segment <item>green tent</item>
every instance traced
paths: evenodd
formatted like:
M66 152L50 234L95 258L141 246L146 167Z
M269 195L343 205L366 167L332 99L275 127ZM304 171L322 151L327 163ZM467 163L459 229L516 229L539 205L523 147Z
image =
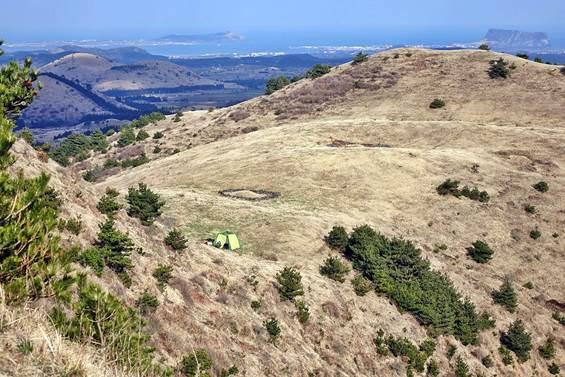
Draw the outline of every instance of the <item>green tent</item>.
M217 235L213 243L214 246L218 248L227 248L230 250L235 250L240 249L240 244L237 236L233 232L225 231L218 234Z

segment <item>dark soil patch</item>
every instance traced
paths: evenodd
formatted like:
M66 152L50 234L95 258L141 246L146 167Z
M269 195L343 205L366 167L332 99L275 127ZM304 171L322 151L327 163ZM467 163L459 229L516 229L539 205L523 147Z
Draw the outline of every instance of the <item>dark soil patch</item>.
M274 199L280 196L282 194L279 192L270 191L258 189L238 188L240 189L228 189L219 191L219 194L226 197L252 201L258 201L265 200Z

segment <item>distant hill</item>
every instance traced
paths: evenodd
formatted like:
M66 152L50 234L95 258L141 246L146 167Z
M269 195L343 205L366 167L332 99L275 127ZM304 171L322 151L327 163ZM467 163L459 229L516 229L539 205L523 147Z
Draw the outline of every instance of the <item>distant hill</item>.
M536 48L545 48L550 46L550 41L548 35L543 32L526 32L514 30L490 29L485 36L484 39L492 48L501 49L513 49Z
M212 43L216 42L237 41L241 41L245 39L242 35L232 32L221 32L219 33L206 34L184 35L180 35L174 34L163 36L157 40L164 41L178 42L191 43Z

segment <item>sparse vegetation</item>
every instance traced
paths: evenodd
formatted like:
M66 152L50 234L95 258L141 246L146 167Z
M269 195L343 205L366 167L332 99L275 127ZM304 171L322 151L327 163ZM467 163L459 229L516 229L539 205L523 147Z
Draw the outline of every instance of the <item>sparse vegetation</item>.
M485 43L482 43L479 47L480 50L489 51L490 49L489 45Z
M303 295L304 293L302 282L302 277L299 271L298 271L293 267L284 267L281 271L276 274L276 279L278 283L278 288L281 299L293 301L295 297Z
M458 356L456 360L455 369L455 376L458 377L470 377L470 373L469 368L467 364L463 359L461 356Z
M171 247L173 250L178 251L186 249L187 245L187 240L180 230L175 228L175 229L170 230L164 240L165 244Z
M517 57L527 60L529 60L529 58L528 54L524 53L520 53L516 54Z
M320 273L325 276L333 280L343 283L345 280L345 276L350 270L348 266L341 261L338 257L334 256L330 256L324 260L324 264L320 268Z
M28 144L33 146L34 140L33 134L29 128L26 127L19 132L18 137L25 141Z
M501 345L498 349L500 355L503 363L505 366L511 365L515 362L511 353L506 347L502 346Z
M163 290L165 287L169 282L172 277L172 273L173 269L172 266L159 264L157 268L153 271L152 276L156 279L158 283L159 289Z
M133 128L142 128L148 125L166 119L165 115L159 112L155 112L145 115L144 115L133 121L128 125L128 127Z
M516 354L516 356L520 362L526 362L529 358L529 354L532 348L531 336L525 329L523 324L521 320L516 320L510 327L507 332L502 334L501 338L501 342L503 346L504 346Z
M502 58L498 58L500 59L490 61L490 66L488 72L490 78L493 79L500 79L498 78L505 79L510 76L510 71L509 64Z
M143 225L150 225L162 214L161 209L164 204L159 195L155 193L147 187L147 185L143 183L138 183L138 189L133 188L129 188L126 198L129 205L127 212L129 216L140 219Z
M468 248L468 254L472 259L478 263L486 263L491 260L494 253L487 243L480 240L476 240L472 245L472 247Z
M179 122L181 121L184 114L182 112L178 111L179 112L176 112L174 117L173 118L173 122Z
M565 326L565 315L561 315L561 314L557 312L553 312L552 314L552 318L563 326Z
M436 98L430 103L429 107L432 109L437 109L442 108L445 106L445 102L443 100Z
M160 131L158 131L153 134L153 139L160 139L164 137L164 133Z
M297 310L296 316L298 319L300 323L304 324L309 320L310 314L309 308L307 304L303 301L297 300L299 301L295 301L295 306Z
M526 282L523 286L524 288L529 289L530 289L530 290L534 288L534 286L532 282L530 281Z
M560 367L554 362L552 362L548 367L548 372L553 375L559 375L560 371Z
M494 302L502 306L507 310L512 313L514 312L517 307L517 296L515 291L510 280L506 279L498 291L493 291L492 295Z
M490 354L484 357L483 357L481 361L483 365L487 368L491 368L494 364L494 362L491 355Z
M549 337L544 344L539 347L538 349L541 356L545 359L549 360L554 358L556 352L555 347L555 343L554 338L550 337Z
M264 321L263 325L266 329L272 343L276 344L281 334L281 329L278 320L274 318L270 318L269 320Z
M355 293L359 296L364 296L369 292L374 289L374 288L371 282L367 279L362 276L363 275L357 274L355 278L351 281L354 288Z
M420 373L424 372L427 360L432 355L435 350L435 342L429 340L425 341L418 347L406 338L396 338L392 336L388 336L386 339L386 344L390 352L396 357L403 357L407 358L408 366L409 369L413 369ZM378 339L375 343L379 343Z
M157 297L151 294L146 290L145 290L136 302L136 305L141 314L145 315L150 313L154 311L158 307L159 303Z
M32 353L33 351L33 342L29 339L22 339L18 341L17 348L19 352L23 355L28 355Z
M524 209L527 213L531 214L535 214L536 212L536 207L532 205L528 204L527 203L524 207Z
M139 131L136 136L136 141L142 141L148 138L149 138L149 134L144 130L143 129Z

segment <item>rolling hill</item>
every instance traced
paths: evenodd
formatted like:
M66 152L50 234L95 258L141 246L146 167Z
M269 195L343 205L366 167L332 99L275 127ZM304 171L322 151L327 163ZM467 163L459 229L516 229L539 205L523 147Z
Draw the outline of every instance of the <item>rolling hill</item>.
M478 344L465 345L453 335L438 335L432 357L443 375L452 376L459 356L473 373L502 376L548 376L547 362L537 350L551 335L556 343L555 363L565 363L563 326L551 316L565 312L563 239L565 198L565 77L558 68L488 51L435 51L419 49L398 49L376 54L363 63L341 65L320 78L300 80L278 91L226 109L186 112L177 122L171 117L142 129L152 136L161 131L162 138L151 137L120 149L117 145L118 134L111 137L112 148L65 169L53 162L39 163L33 150L21 142L16 146L20 166L30 175L46 169L52 174L52 185L65 198L65 216L81 216L83 229L79 236L64 234L64 240L87 246L95 239L101 219L95 204L107 188L118 189L122 201L128 189L143 181L166 201L163 214L153 226L143 226L121 209L115 221L144 252L133 253L132 286L127 289L113 272L106 270L97 281L132 306L145 290L154 294L160 305L147 316L147 330L160 361L176 367L183 356L204 348L213 361L212 376L234 364L244 376L406 376L408 359L378 353L375 343L379 331L420 344L434 334L432 329L385 294L373 292L358 297L351 283L355 271L348 272L344 283L323 277L319 269L329 254L341 258L323 239L334 225L344 226L348 232L366 223L385 236L413 241L432 269L448 278L457 292L496 320L494 328L479 333ZM519 318L531 336L533 347L528 361L505 365L499 351L501 334ZM297 317L295 304L280 298L275 276L286 266L294 266L301 274L310 317L304 325ZM91 374L121 375L107 364L94 364L96 351L86 347L81 355L63 340L56 366L78 363ZM111 159L121 160L145 153L150 161L135 168L113 168L93 184L81 180L81 174ZM449 178L489 193L489 202L439 195L435 188ZM224 228L236 232L244 245L240 253L218 250L205 242ZM513 313L494 303L491 294L508 278L517 292L517 308ZM495 251L491 261L482 265L468 257L468 248L477 240L483 240ZM179 228L190 244L183 252L172 252L162 241L171 228ZM173 267L171 283L160 291L151 274L160 263ZM492 61L503 58L511 72L506 79L488 77ZM263 324L272 317L278 319L282 332L277 344L271 343ZM38 351L29 357L41 367L49 354ZM281 194L264 200L245 200L266 191ZM38 329L30 325L17 328L18 333L37 334ZM543 180L550 188L543 194L531 186ZM429 106L434 99L442 99L446 106L434 109ZM240 197L220 195L223 190L240 191ZM39 349L48 349L46 340L38 340ZM489 369L483 364L487 355L493 362ZM36 312L28 320L42 321ZM93 70L106 63L93 61ZM532 238L533 229L542 236Z

